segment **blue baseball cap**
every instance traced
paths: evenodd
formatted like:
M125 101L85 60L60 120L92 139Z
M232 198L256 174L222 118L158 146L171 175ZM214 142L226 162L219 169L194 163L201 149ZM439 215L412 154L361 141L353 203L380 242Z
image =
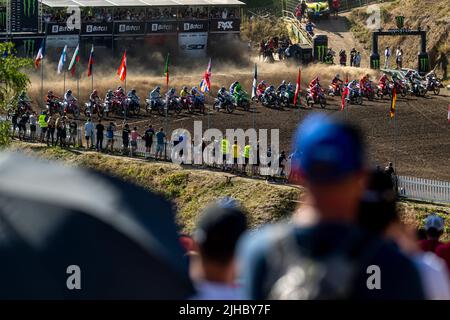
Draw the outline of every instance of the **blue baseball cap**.
M324 114L314 114L307 117L298 128L294 137L293 153L293 166L299 168L301 172L310 182L317 183L325 183L338 181L364 168L365 156L364 145L357 129L351 125L335 118Z

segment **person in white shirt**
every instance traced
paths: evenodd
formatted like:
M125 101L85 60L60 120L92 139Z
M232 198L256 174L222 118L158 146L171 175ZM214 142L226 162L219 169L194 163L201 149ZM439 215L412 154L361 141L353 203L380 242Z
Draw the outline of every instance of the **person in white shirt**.
M384 54L385 56L385 61L384 68L387 69L389 68L389 62L391 54L391 50L390 47L386 47Z
M236 282L236 276L237 272L235 256L235 251L237 243L242 234L247 230L247 218L240 208L240 204L235 200L229 197L225 197L209 207L200 215L194 235L194 240L198 248L198 256L191 255L191 269L198 270L194 274L198 275L193 279L197 293L190 299L195 300L237 300L244 299L240 289Z
M401 69L402 67L402 60L403 52L399 45L396 51L396 61L397 69Z

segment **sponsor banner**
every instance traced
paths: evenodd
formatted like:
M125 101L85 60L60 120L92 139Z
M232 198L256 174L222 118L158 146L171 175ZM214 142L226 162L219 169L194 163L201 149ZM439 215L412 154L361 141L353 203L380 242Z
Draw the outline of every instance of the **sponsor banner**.
M128 34L145 34L145 22L117 22L115 23L114 24L114 33L115 35Z
M47 23L46 26L46 34L49 35L78 35L80 31L79 29L72 28L68 28L66 23Z
M180 21L178 24L178 28L179 32L207 32L209 28L209 21L205 20L198 20L196 21Z
M32 32L38 32L39 5L39 0L10 0L11 10L11 33Z
M176 21L153 21L147 23L147 26L146 30L148 34L155 33L175 33L177 32L178 22Z
M113 31L113 23L83 23L81 27L81 35L85 36L94 35L112 35Z
M58 36L52 35L50 35L46 37L46 47L51 48L61 48L65 46L66 45L69 47L75 47L78 45L79 41L79 36L77 35L62 35Z
M214 19L210 21L210 32L240 32L240 19Z
M35 37L29 38L14 38L11 40L14 44L17 55L21 57L33 58L36 56L37 52L38 51L43 38Z
M196 33L190 32L186 33L178 33L178 42L180 51L183 55L191 57L205 57L206 53L208 37L208 32L198 32Z
M6 32L6 7L2 6L0 6L0 33Z

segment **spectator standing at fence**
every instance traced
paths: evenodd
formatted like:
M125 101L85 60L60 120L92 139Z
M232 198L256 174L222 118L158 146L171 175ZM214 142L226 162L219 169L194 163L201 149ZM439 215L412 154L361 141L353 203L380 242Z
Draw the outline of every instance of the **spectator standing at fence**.
M130 142L129 136L131 132L129 128L129 124L125 124L123 129L122 132L122 137L123 151L123 155L127 155L129 151L129 140Z
M54 137L56 126L56 115L50 115L49 119L48 117L47 125L48 124L47 134L46 141L48 146L50 142L50 137L51 139L51 144L53 145L55 144Z
M19 120L18 126L19 130L18 136L19 140L25 140L26 136L27 128L27 124L29 119L28 112L24 113L23 113Z
M282 151L278 158L279 171L279 175L283 177L283 176L287 175L285 173L285 168L287 160L287 158L285 152L286 151Z
M137 130L139 130L135 126L131 132L131 155L133 156L137 155L136 154L138 143L138 138L141 137Z
M110 122L110 123L106 129L106 134L107 142L106 147L107 151L109 146L110 148L110 152L113 153L114 151L114 134L116 126L113 122Z
M340 6L340 0L332 0L332 4L333 12L336 20L338 17L338 13Z
M435 252L436 254L446 262L448 272L450 273L450 242L448 243L442 244L437 246Z
M74 119L72 119L69 124L69 132L70 136L69 141L69 147L71 144L75 148L77 144L76 139L77 141L78 131L78 125L76 120Z
M342 66L346 66L347 55L346 54L345 50L342 49L339 53L340 65Z
M301 14L302 18L305 18L306 16L307 5L305 0L302 0L300 7L301 9Z
M361 55L359 51L357 51L354 58L354 67L360 67L361 61Z
M96 126L96 149L99 153L100 152L103 150L103 146L104 132L105 128L100 118L99 121L97 125Z
M431 214L426 218L424 222L424 226L426 237L426 239L419 241L419 245L422 250L427 252L427 251L431 252L436 253L436 249L439 245L443 244L440 240L444 230L444 222L443 218L435 214Z
M197 289L197 294L191 299L198 300L231 300L242 299L240 288L236 285L237 264L235 251L238 241L247 228L247 220L246 216L242 211L238 202L233 199L227 197L221 199L216 203L210 206L201 213L194 234L194 240L198 248L199 253L198 266L201 271L198 279L194 279L195 285Z
M18 129L19 116L17 111L16 111L12 114L11 118L12 128L12 137L14 140L15 136L15 132L17 128Z
M41 143L44 142L44 138L45 139L48 126L47 120L48 121L47 111L45 109L39 116L38 123L41 131L40 133L40 137L39 139Z
M396 63L397 69L401 69L402 67L403 54L403 50L402 50L399 45L396 50Z
M144 134L144 138L145 142L146 152L145 157L149 159L150 158L151 150L155 133L154 129L153 128L150 124Z
M350 65L351 67L354 66L354 60L357 52L355 48L352 48L350 52Z
M30 138L31 142L34 142L36 138L37 122L36 113L34 110L30 115L29 119L30 125Z
M165 144L166 134L164 133L164 129L162 126L157 134L156 132L157 145L155 157L155 159L159 159L163 157L163 153L165 149Z
M246 144L244 147L244 153L243 151L244 161L243 168L243 172L246 173L247 167L250 161L250 156L251 148L250 144Z
M367 180L366 157L362 136L356 128L329 116L317 114L306 119L297 131L293 149L297 151L292 160L291 169L293 180L305 186L306 192L302 199L305 204L299 208L293 218L293 224L281 224L270 226L249 235L243 240L239 256L242 260L242 277L247 299L258 299L423 299L424 295L419 274L413 263L393 245L360 229L356 222L359 212L359 207ZM381 290L374 290L379 285L369 282L367 270L370 265L377 265L381 270Z
M385 166L384 173L387 175L392 178L394 177L395 173L395 171L393 167L393 163L391 162L390 161L386 167Z
M388 45L385 49L384 53L385 57L385 61L384 68L387 69L389 68L389 62L391 55L391 50L389 46Z
M233 169L236 173L238 170L239 148L238 143L236 138L232 146L233 165Z
M229 148L229 143L225 136L223 137L221 141L221 145L222 161L222 170L225 171L226 171L227 167L227 161L228 155L230 151Z
M94 125L92 122L91 118L88 118L84 126L85 134L86 145L86 149L93 148L94 140L93 142L94 129Z

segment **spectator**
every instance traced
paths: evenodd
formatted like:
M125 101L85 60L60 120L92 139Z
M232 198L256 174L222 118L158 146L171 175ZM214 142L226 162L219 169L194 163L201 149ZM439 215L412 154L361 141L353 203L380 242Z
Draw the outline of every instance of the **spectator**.
M69 129L70 136L69 141L69 147L71 144L75 148L77 143L76 143L78 132L78 125L76 120L74 119L73 118L71 122L70 120Z
M357 51L354 58L354 67L360 67L361 59L361 55L359 51Z
M301 10L301 14L302 18L306 17L306 15L307 5L305 0L302 0L301 5L300 3Z
M94 140L93 142L94 129L94 125L91 120L91 118L88 118L84 126L85 131L86 149L93 148Z
M446 262L448 272L450 273L450 243L445 243L447 244L441 244L436 247L435 252L436 254Z
M285 151L282 151L278 159L278 162L280 170L280 176L285 176L285 166L287 161L287 157L286 156Z
M164 129L161 127L158 133L156 133L157 145L156 151L155 158L156 159L162 158L163 152L164 150L165 152L165 142L166 134L164 133Z
M43 143L46 136L48 125L47 121L48 121L47 111L45 109L39 116L39 118L38 123L41 131L40 134L40 142Z
M332 7L335 18L336 20L338 17L338 13L340 6L340 0L332 0Z
M56 115L50 115L47 122L48 126L47 133L47 135L46 142L48 146L50 142L50 137L51 139L51 144L54 145L55 145L54 136L56 125Z
M395 171L393 167L393 163L391 162L390 161L386 167L385 166L384 173L387 175L392 178L395 175Z
M15 134L16 129L18 129L18 120L19 116L17 111L13 113L11 118L12 126L13 127L12 130L12 137L14 140Z
M399 45L396 50L396 63L397 69L401 69L402 67L403 51L400 47Z
M99 121L97 125L96 126L96 149L99 153L100 152L103 150L103 144L104 132L105 128L100 118Z
M342 66L346 66L347 55L346 54L345 50L341 50L339 53L340 61L340 65Z
M426 299L450 299L450 281L445 263L434 254L430 252L422 252L417 245L414 232L410 232L405 225L401 222L396 209L396 195L393 189L392 180L387 176L381 172L373 171L369 180L369 184L362 201L360 209L359 222L362 227L395 243L414 263L419 272L425 292Z
M305 26L305 29L312 38L314 35L314 26L312 22L310 21L309 20Z
M384 68L387 69L389 68L389 62L391 54L391 50L389 46L387 46L384 52L385 57L385 61Z
M239 148L236 138L233 143L231 152L232 150L233 162L233 169L236 173L238 170L238 166L239 152Z
M350 52L350 66L354 66L354 60L357 52L355 48L351 48L353 49Z
M19 131L18 136L19 140L25 140L26 136L27 128L27 124L29 119L28 112L21 114L21 116L18 125Z
M145 157L150 159L150 155L153 141L155 133L153 128L152 125L149 125L147 130L145 131L144 136L146 151Z
M135 126L131 132L131 155L134 156L135 156L137 148L137 141L140 136L137 130L137 126L136 128Z
M122 132L123 151L123 154L126 155L128 154L129 150L129 136L131 132L128 124L125 124L123 129Z
M37 120L36 113L37 112L33 111L30 116L29 118L30 126L30 138L31 142L34 142L36 138Z
M235 278L237 272L236 267L235 249L238 241L247 228L247 220L246 216L232 199L226 198L209 207L200 215L194 235L194 239L199 251L199 266L201 278L195 279L197 290L197 294L192 298L195 300L231 300L242 299L239 289L236 285Z
M109 146L110 148L110 152L113 153L114 151L114 133L116 126L113 122L110 122L110 123L106 129L106 133L107 143L106 147L107 151Z
M444 244L438 239L442 236L444 229L444 221L439 215L433 214L428 216L425 220L425 225L424 227L426 235L426 239L419 241L419 245L422 250L426 252L431 252L435 253L436 249L439 245Z
M294 216L294 225L283 224L268 227L244 238L240 251L242 259L242 277L247 298L259 299L422 299L424 295L419 275L412 261L390 244L360 229L356 224L360 203L367 180L367 172L365 164L365 150L360 133L357 129L332 117L324 115L314 115L305 120L297 133L293 149L302 151L294 154L291 166L292 177L307 189L303 200L304 204ZM382 271L382 290L370 290L367 268L372 265L377 265Z

